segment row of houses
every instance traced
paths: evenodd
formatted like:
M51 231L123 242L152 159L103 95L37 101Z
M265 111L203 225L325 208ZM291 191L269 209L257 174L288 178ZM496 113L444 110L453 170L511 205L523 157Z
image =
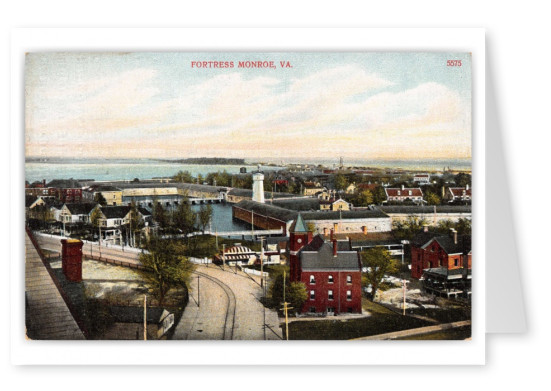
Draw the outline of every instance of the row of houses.
M67 235L89 231L90 226L94 225L98 227L103 240L110 240L116 243L122 242L121 233L128 228L135 231L140 227L148 226L152 221L152 214L146 209L138 206L135 210L138 215L134 215L132 206L126 205L109 205L105 206L92 202L62 202L52 197L40 197L26 196L26 216L28 220L40 221L55 230ZM137 226L131 227L133 220Z

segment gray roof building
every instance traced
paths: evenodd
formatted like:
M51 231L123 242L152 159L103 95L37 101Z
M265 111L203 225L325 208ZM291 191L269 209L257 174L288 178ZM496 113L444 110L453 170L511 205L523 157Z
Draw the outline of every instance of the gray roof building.
M323 271L327 270L348 271L361 271L361 265L357 251L337 251L336 255L334 255L333 243L322 242L317 250L313 250L312 247L301 249L300 256L301 267L303 271Z

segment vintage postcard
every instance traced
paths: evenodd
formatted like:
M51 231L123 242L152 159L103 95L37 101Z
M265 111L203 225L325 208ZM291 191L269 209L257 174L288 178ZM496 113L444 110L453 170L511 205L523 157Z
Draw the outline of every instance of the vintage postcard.
M259 52L255 51L139 52L39 51L26 53L24 74L25 104L25 327L28 340L277 340L471 340L471 282L478 277L472 271L472 53L457 51Z

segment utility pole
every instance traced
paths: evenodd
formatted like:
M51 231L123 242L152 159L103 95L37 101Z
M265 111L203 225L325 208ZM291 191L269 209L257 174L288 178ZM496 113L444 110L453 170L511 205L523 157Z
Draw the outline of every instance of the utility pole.
M147 340L147 297L148 296L144 295L144 326L143 339L146 340Z
M262 236L260 237L261 247L260 261L261 265L261 286L264 292L264 277L263 268L264 250L263 243L264 237Z
M197 306L200 307L200 277L198 274L197 279L198 283L197 290Z
M225 244L224 242L223 247L222 257L223 263L223 270L225 270Z
M286 301L285 296L286 282L285 284L286 278L286 273L284 269L283 282L283 309L285 316L286 336L286 340L289 340L288 321L288 310L294 308L292 307L288 307L289 302L288 304Z

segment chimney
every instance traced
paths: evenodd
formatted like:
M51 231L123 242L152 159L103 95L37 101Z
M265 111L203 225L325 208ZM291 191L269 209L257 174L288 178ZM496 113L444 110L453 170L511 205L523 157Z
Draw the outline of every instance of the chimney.
M43 184L44 189L46 186L46 181L44 178L42 182Z
M469 186L467 183L466 188L466 190L469 190Z
M82 250L83 242L79 240L75 239L61 239L62 247L62 269L63 273L68 280L74 282L82 282Z
M326 236L328 235L328 231L327 227L324 227L323 230L323 235Z
M333 241L334 239L334 231L332 228L330 231L330 240Z
M454 244L457 244L457 231L455 229L451 228L450 229L450 237L453 238L454 242Z
M332 242L333 244L333 256L336 257L337 255L337 240L335 239L334 238Z
M401 187L401 190L404 190L405 188L405 187L403 184Z
M334 223L333 226L334 226L333 228L335 233L338 233L338 223Z
M368 231L367 226L362 226L362 231L364 235L367 235Z
M429 227L428 224L424 224L423 226L423 230L424 232L428 232L429 231Z

